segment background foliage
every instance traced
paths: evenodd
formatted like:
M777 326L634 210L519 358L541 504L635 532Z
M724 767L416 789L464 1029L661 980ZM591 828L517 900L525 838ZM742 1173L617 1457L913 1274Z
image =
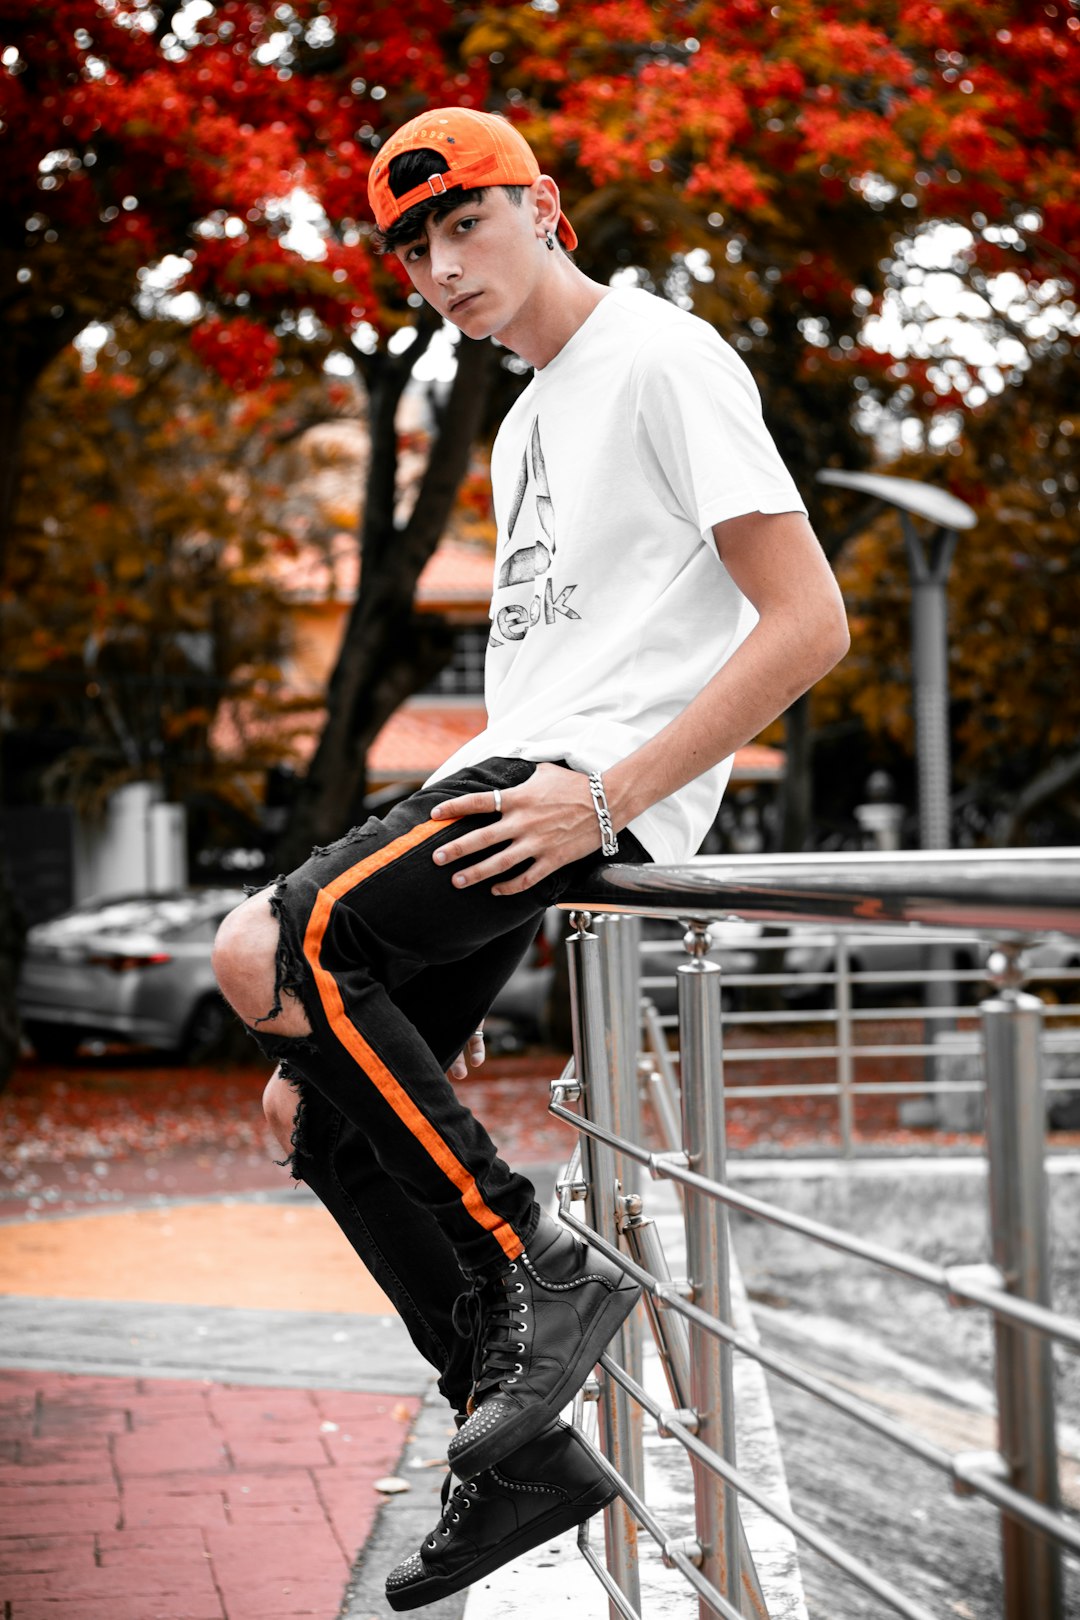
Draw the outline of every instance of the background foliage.
M366 565L314 760L294 811L289 856L340 830L363 792L365 749L393 707L446 656L446 639L411 616L414 583L444 526L476 438L489 432L521 374L487 345L458 344L458 374L410 513L401 513L396 409L415 365L436 335L393 263L372 257L363 198L370 160L389 130L424 107L450 101L498 109L517 122L559 181L581 238L580 265L603 280L620 273L692 305L736 344L760 380L769 419L829 552L839 558L857 623L854 656L818 700L850 777L869 753L908 750L904 586L893 529L812 482L821 465L862 466L883 453L915 456L899 469L943 483L976 504L983 522L955 566L953 671L960 780L984 833L1015 834L1009 799L1035 782L1068 784L1076 730L1074 683L1062 680L1075 622L1068 584L1077 506L1072 450L1080 209L1075 133L1080 104L1076 0L901 0L519 3L197 0L0 0L5 207L0 234L0 329L9 363L0 377L5 655L25 674L57 647L95 683L102 660L124 661L179 693L157 726L127 717L127 737L98 704L91 739L110 733L118 760L160 761L206 742L204 705L187 689L178 635L157 633L182 597L182 636L224 626L210 659L215 680L253 667L252 640L278 646L257 555L273 531L272 486L254 475L267 441L248 431L246 411L268 423L331 355L345 355L362 385L373 448L358 530ZM81 371L68 346L91 323L104 323L131 354L167 340L185 355L163 383L129 370ZM811 834L810 737L803 704L788 717L787 843ZM80 474L53 512L44 467L60 421ZM216 471L179 406L182 382L215 421ZM52 589L86 576L88 598L53 621ZM948 276L967 347L930 293L933 276ZM246 402L238 412L197 373L197 360ZM166 462L156 493L148 467L159 447ZM172 473L187 468L182 501Z

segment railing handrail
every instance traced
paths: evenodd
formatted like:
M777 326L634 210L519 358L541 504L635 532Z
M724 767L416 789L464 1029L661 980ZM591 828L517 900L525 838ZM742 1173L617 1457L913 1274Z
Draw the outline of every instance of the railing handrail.
M1080 937L1080 847L1056 849L860 852L849 855L821 854L703 857L682 865L614 865L597 870L589 884L561 903L563 909L634 913L673 918L753 919L788 923L849 921L866 930L916 923L929 928L964 929L991 937L1019 937L1052 931Z

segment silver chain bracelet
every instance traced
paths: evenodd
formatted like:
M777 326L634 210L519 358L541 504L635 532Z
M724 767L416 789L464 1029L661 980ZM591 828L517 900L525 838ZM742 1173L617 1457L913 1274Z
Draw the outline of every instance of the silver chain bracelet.
M588 775L588 782L601 833L601 847L603 856L611 856L618 853L618 842L615 834L601 774L597 771L590 771Z

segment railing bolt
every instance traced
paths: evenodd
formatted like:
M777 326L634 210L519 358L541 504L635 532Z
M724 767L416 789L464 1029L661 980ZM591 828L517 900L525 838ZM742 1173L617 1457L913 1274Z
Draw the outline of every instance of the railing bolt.
M966 1297L962 1290L972 1286L981 1289L1003 1289L1006 1283L1000 1269L988 1262L949 1266L945 1272L948 1288L946 1298L950 1307L958 1309L978 1308L979 1301Z
M696 1434L700 1425L699 1415L695 1410L688 1408L676 1408L662 1410L657 1419L657 1430L659 1437L667 1439L673 1437L670 1425L673 1421L684 1429Z
M985 969L986 976L992 986L999 991L1018 990L1022 988L1027 976L1023 941L1016 939L1006 939L998 942L987 958Z
M650 1174L653 1179L658 1179L662 1176L661 1165L668 1164L682 1168L690 1168L690 1162L689 1155L683 1150L650 1154L648 1164Z
M703 1558L701 1543L693 1536L666 1541L662 1548L662 1560L666 1568L676 1568L676 1555L680 1555L697 1567L701 1565Z
M683 943L687 953L693 958L698 959L706 957L712 944L712 934L707 922L703 919L689 919L687 930L683 938Z
M643 1212L644 1206L641 1195L634 1192L619 1195L616 1199L616 1211L617 1223L621 1232L632 1224L641 1222L644 1218Z
M595 1375L587 1379L581 1390L582 1399L586 1402L598 1402L601 1394L601 1383L599 1378Z
M977 1487L969 1481L968 1476L972 1473L982 1474L1003 1482L1008 1482L1010 1472L1007 1462L1000 1452L993 1450L972 1450L956 1453L953 1458L953 1491L959 1497L970 1497L977 1494Z
M565 1194L569 1194L570 1201L582 1201L587 1197L589 1189L586 1181L580 1179L568 1181L556 1181L556 1194L561 1199Z
M661 1306L666 1306L672 1298L679 1298L693 1303L695 1290L689 1279L673 1279L655 1288L654 1297Z
M576 1103L581 1100L582 1090L579 1082L573 1079L558 1079L550 1082L549 1092L552 1100L556 1102L567 1103Z

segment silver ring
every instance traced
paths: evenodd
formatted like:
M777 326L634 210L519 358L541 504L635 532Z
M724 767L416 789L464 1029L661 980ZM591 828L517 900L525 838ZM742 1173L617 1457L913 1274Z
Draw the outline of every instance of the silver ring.
M497 815L501 815L502 811L502 793L499 787L493 788L494 806L494 810Z
M482 1027L474 1032L473 1039L477 1038L484 1039L484 1031Z

